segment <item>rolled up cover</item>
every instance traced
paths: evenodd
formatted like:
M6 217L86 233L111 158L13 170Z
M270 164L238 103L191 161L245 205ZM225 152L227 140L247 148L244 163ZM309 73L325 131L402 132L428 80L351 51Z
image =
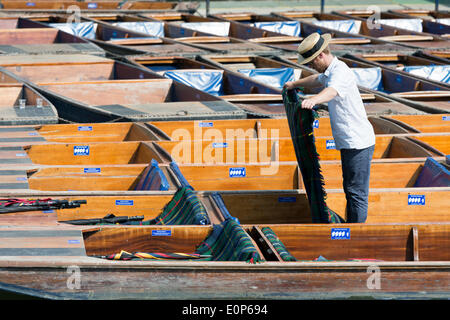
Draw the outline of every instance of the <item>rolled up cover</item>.
M263 260L254 245L249 235L245 231L239 223L232 219L227 219L220 224L215 224L211 233L198 247L195 253L202 255L210 255L212 261L244 261L252 263L258 262Z
M294 68L259 68L257 69L239 69L238 72L243 74L253 79L253 80L261 82L269 86L275 87L281 90L285 82L290 81L295 81L294 74Z
M361 21L351 20L321 20L311 22L315 25L343 32L355 34L359 34L360 29L361 25Z
M425 162L424 166L417 179L413 187L450 187L450 171L443 165L438 162L432 158L428 158Z
M230 22L184 22L186 23L181 23L181 27L206 33L211 34L217 36L223 36L225 37L229 35L230 26Z
M253 24L256 28L264 29L265 30L279 33L290 36L299 37L300 37L301 33L301 26L299 21L272 21L270 22L257 22Z
M391 26L407 30L418 32L423 32L422 19L379 19L374 21L377 23Z
M56 28L60 30L76 36L83 37L89 39L96 39L96 30L97 24L93 22L81 22L77 23L50 23L49 26Z
M409 66L401 68L400 70L428 79L445 83L450 85L450 65L436 65L432 66Z
M219 70L172 70L164 72L164 76L171 79L189 86L216 96L220 96L222 93L223 71Z
M378 91L383 91L382 76L382 71L380 67L376 67L372 68L351 68L356 77L358 85L367 88Z
M121 22L113 23L112 25L120 27L126 29L134 31L151 35L157 37L164 37L164 23L162 22L149 22L141 21L139 22Z
M158 163L154 158L148 166L144 171L137 185L136 186L135 190L154 190L165 191L169 190L169 183L166 177L161 169L159 168Z

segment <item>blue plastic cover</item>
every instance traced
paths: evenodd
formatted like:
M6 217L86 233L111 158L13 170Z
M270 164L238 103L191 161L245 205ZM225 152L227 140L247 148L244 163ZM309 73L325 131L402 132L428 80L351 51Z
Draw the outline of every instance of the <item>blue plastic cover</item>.
M89 39L95 39L96 37L96 30L97 24L93 22L81 22L79 23L50 23L49 26L56 28L60 30L76 36L83 37Z
M376 23L387 25L399 28L417 32L423 32L422 21L421 19L381 19L373 21Z
M362 21L350 20L321 20L311 22L315 25L320 26L339 31L344 32L355 34L358 34L360 30L361 22Z
M294 68L259 68L257 69L239 69L238 72L250 77L256 81L258 81L270 86L276 87L281 90L285 82L290 81L295 81L294 74Z
M435 20L437 21L436 22L441 24L448 25L450 26L450 18L439 18Z
M409 73L428 79L442 82L450 84L450 65L434 65L432 66L408 66L403 68L402 70Z
M164 75L166 77L190 86L197 89L208 93L217 96L221 95L222 89L223 71L219 70L174 70L165 72Z
M181 172L176 162L171 162L170 165L170 167L175 175L179 181L182 187L187 187L193 190L193 188L188 182L184 176Z
M140 22L121 22L113 23L114 26L117 26L126 29L134 31L151 35L157 37L164 37L164 23L162 22L148 22L142 21Z
M382 75L381 68L379 67L375 67L373 68L352 68L357 80L357 84L363 87L365 87L374 90L381 91L383 90L382 81Z
M207 33L212 34L218 36L228 36L229 34L230 26L230 22L184 22L186 23L181 23L181 27L189 29Z
M299 21L275 21L271 22L258 22L254 23L254 27L283 34L291 36L299 37L301 33L301 26Z
M151 164L144 170L143 174L136 187L135 190L154 190L165 191L169 190L169 184L167 179L161 169L159 168L158 163L155 159L152 159Z
M413 187L450 187L450 171L443 165L438 162L432 158L427 158L423 168L418 177Z

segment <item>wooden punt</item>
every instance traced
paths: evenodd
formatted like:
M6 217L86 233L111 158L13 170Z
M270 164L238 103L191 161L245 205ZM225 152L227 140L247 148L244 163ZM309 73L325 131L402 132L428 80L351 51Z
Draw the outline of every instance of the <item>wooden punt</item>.
M422 31L426 33L441 35L442 36L450 34L450 26L439 22L439 18L449 18L450 15L446 15L442 12L437 14L432 11L428 11L427 17L423 15L427 11L420 11L398 10L396 11L390 10L388 11L384 11L377 13L379 19L381 19L383 23L389 24L389 20L393 20L393 25L401 24L402 28L408 27L416 31ZM357 19L366 20L371 17L373 19L375 12L372 10L344 10L340 11L335 11L331 13L351 19ZM419 21L412 26L402 24L402 21L408 19L414 19ZM407 14L408 11L414 14Z
M193 30L171 22L154 18L135 15L118 14L113 16L109 15L101 16L95 16L90 19L88 19L100 24L104 24L110 27L113 23L123 29L134 31L135 34L139 33L147 37L152 36L156 36L183 44L201 50L206 53L227 54L244 54L273 55L280 54L282 51L273 49L230 36L224 35L215 35ZM155 34L145 33L145 31L136 26L124 25L124 23L155 23L162 24L162 29ZM211 19L195 16L191 16L203 22L211 21ZM183 54L175 52L168 52L167 55L176 54L179 56ZM121 40L122 44L127 45L127 43L131 43L131 39L127 41ZM117 41L112 42L117 44Z
M370 45L365 46L375 51L399 51L408 52L406 48L438 48L442 49L448 47L448 41L444 38L438 35L421 32L417 32L398 28L387 25L382 25L382 28L374 28L365 21L358 20L362 22L358 31L354 33L338 31L332 27L318 26L313 23L317 21L344 20L348 19L337 14L325 13L315 13L306 19L303 17L297 18L297 11L286 12L274 12L272 15L288 19L301 21L302 25L302 35L305 36L313 32L330 33L335 37L359 37L370 40ZM337 47L329 46L333 50L340 50L346 46ZM390 42L391 46L388 45Z
M104 56L105 52L98 46L86 40L59 30L50 28L44 24L26 19L20 18L0 18L0 49L2 53L10 55L15 54L77 54L90 54Z
M449 198L449 187L439 187L437 188L371 188L369 192L368 216L365 222L369 224L374 223L436 223L449 221L449 214L448 210ZM228 214L236 218L243 224L312 224L312 219L308 199L304 190L255 191L233 191L219 191L225 206L224 217ZM345 219L346 198L342 190L336 190L328 189L326 201L328 207ZM419 204L415 199L425 199L424 205Z
M334 226L326 225L308 226L304 225L278 226L270 225L298 261L287 262L273 259L276 255L272 242L261 236L265 224L242 226L254 249L265 261L254 264L237 261L113 261L97 257L118 253L122 250L152 252L178 252L191 253L210 233L212 226L92 227L56 227L47 223L32 229L25 226L15 226L1 232L2 242L9 244L10 250L4 250L0 258L0 278L2 294L8 293L17 296L50 299L91 299L98 300L135 299L276 299L346 299L358 297L366 297L382 299L445 298L448 294L449 259L448 254L448 224L370 225L340 225L351 233L351 240L329 239ZM68 285L70 275L77 271L74 266L81 270L81 282ZM381 272L382 278L370 284L370 276L375 272ZM27 237L33 241L24 249L23 237ZM321 256L329 261L315 260Z
M15 74L25 79L37 90L51 101L57 109L61 118L74 122L101 122L114 120L129 121L167 120L217 118L245 118L244 111L219 97L162 76L149 70L109 59L91 57L83 63L84 56L71 55L57 56L48 56L30 63L27 56L18 56L12 59L1 59L0 64ZM49 73L49 68L55 72Z
M140 123L134 122L123 122L121 123L100 123L78 124L62 124L23 126L2 126L1 130L2 134L1 146L23 146L35 144L58 143L112 142L133 141L150 141L162 139L161 135Z
M179 141L157 141L152 143L161 147L176 162L182 164L241 164L266 163L268 171L273 170L278 162L297 161L291 138L278 138L273 130L265 139L237 139L224 137L220 134L215 132L202 140L188 140L188 134L179 134ZM419 145L413 138L423 139L433 139L437 141L448 140L448 135L419 134L412 134L407 137L403 135L377 135L373 160L381 162L396 158L409 159L438 156L444 156L445 148L440 146L430 147L427 143ZM340 160L340 152L334 148L334 140L330 137L316 137L316 148L321 160ZM428 135L432 137L424 137Z
M437 114L435 115L422 115L418 117L406 115L399 115L381 116L380 118L386 119L404 128L409 132L423 133L427 133L450 132L450 124L446 121L450 121L450 118L448 114Z
M49 124L58 122L58 114L54 105L46 98L31 87L19 80L10 73L0 70L0 95L1 99L0 106L0 124L3 126L10 125ZM7 139L3 132L0 140L2 144Z
M21 179L20 183L27 180L29 190L52 191L141 191L137 187L141 181L145 178L148 165L140 164L133 165L105 165L89 168L82 166L58 166L34 168L27 171L25 179ZM267 190L306 190L297 163L280 163L276 170L270 174L261 174L264 170L264 165L259 164L242 166L224 165L179 165L179 171L186 181L197 191ZM371 178L370 189L409 188L412 193L416 187L430 187L430 184L426 184L419 178L425 169L425 160L412 162L398 162L392 163L374 162L371 167ZM321 167L325 189L342 189L342 169L340 163L323 161ZM160 164L159 166L169 185L168 190L176 190L181 184L177 175L168 164ZM20 175L9 175L5 173L0 179L5 190L12 183L19 183L19 180L14 181L15 177ZM443 162L443 157L437 159ZM450 182L446 185L450 187Z

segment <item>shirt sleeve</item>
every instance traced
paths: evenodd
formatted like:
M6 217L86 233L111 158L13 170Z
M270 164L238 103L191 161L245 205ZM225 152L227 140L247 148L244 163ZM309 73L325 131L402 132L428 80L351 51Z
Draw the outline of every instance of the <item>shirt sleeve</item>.
M352 73L351 69L341 68L337 68L334 72L330 74L328 82L327 87L331 87L335 89L340 97L344 97L350 92L349 88L356 84L353 73Z

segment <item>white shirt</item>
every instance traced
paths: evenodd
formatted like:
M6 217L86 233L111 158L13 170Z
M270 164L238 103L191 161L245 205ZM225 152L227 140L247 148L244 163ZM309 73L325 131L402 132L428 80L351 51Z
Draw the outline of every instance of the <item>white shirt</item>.
M361 149L369 147L375 144L375 134L372 125L368 120L364 105L357 85L356 78L351 69L343 62L334 57L331 63L328 67L325 72L319 75L318 80L326 87L332 87L338 92L337 96L328 102L328 108L332 132L337 150L344 149Z

